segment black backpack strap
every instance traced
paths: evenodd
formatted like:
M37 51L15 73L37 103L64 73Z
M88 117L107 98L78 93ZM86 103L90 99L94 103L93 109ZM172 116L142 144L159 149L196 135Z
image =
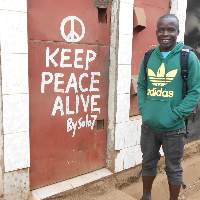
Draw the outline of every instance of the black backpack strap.
M189 54L191 50L192 52L192 48L188 46L184 46L182 49L180 56L181 70L181 74L184 81L183 86L182 95L182 99L184 99L187 94L187 87L188 71L188 64Z
M145 53L144 60L144 80L147 80L147 74L146 70L148 62L149 59L152 53L155 49L151 49L149 50Z
M188 63L189 55L190 51L194 50L192 48L188 46L184 46L182 49L180 56L181 70L181 74L184 82L183 83L182 95L182 99L184 99L186 97L187 93L187 86L188 72L189 74L188 69ZM186 132L185 137L187 138L188 131L187 128L188 122L188 118L186 118L185 121L186 128Z

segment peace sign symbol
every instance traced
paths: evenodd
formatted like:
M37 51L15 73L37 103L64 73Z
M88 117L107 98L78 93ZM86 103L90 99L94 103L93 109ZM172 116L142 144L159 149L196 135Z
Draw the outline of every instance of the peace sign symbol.
M81 40L84 36L85 32L85 27L83 22L78 17L74 16L69 16L67 17L62 21L60 29L62 37L68 42L77 42ZM75 29L74 25L74 21L76 20L81 24L82 30L82 34L80 36L75 32L74 27ZM66 22L70 21L71 21L71 29L70 33L66 36L65 32L64 31L64 27L66 23Z

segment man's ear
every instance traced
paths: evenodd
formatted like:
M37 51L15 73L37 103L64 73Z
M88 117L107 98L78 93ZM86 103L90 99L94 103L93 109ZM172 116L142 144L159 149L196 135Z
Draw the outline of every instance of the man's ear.
M178 32L178 36L180 32L180 31L179 29Z

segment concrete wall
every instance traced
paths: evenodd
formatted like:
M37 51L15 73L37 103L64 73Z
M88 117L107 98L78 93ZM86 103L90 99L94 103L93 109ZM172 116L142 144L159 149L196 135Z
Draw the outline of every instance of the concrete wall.
M3 183L4 179L4 158L3 151L4 153L3 147L4 149L3 141L4 137L3 136L3 121L2 112L3 114L2 105L2 98L0 98L0 199L3 199L4 191L4 187ZM2 96L2 85L1 72L0 75L0 96ZM0 67L1 65L1 29L0 31Z
M27 0L1 0L0 5L1 33L1 91L0 112L3 111L3 122L0 118L0 195L4 194L4 199L8 200L13 199L28 199L29 191L30 144L29 143L29 98L28 75L28 50L27 27ZM112 7L111 46L110 60L111 60L110 66L109 109L107 166L112 172L119 172L134 166L142 162L142 155L140 149L140 129L142 121L140 116L129 118L130 100L131 63L133 31L133 18L134 0L112 0ZM183 41L184 37L186 10L187 0L172 0L171 13L176 14L180 20L180 25L181 32L178 40Z
M117 155L117 153L114 148L115 144L115 126L116 122L117 96L117 81L118 73L117 69L118 61L118 55L116 52L118 48L119 42L119 33L118 35L119 27L119 5L120 1L118 0L113 0L112 2L111 15L111 29L110 44L111 42L110 51L110 57L109 78L109 95L108 100L109 98L108 105L108 116L107 143L107 168L108 168L112 171L116 170L115 169L115 159Z
M28 199L29 189L29 171L30 163L29 130L29 98L28 75L28 51L27 28L27 4L26 0L21 0L17 1L11 0L1 0L0 6L1 20L1 69L2 85L1 96L3 103L3 125L4 147L4 199Z
M176 15L178 17L179 21L179 25L180 33L177 39L179 41L185 42L184 41L185 26L186 16L187 4L187 0L172 0L171 9L170 13Z

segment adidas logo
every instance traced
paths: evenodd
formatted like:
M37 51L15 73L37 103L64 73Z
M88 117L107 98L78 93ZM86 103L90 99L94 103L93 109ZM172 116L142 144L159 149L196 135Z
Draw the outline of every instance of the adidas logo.
M162 87L160 90L157 90L157 88L153 88L152 90L148 89L147 94L147 95L152 96L156 96L169 97L173 97L174 95L174 91L170 91L164 90L164 92Z
M163 62L157 72L157 76L152 69L148 69L148 75L150 80L154 86L164 86L171 82L175 77L178 71L178 69L176 69L172 70L165 75L165 65Z

